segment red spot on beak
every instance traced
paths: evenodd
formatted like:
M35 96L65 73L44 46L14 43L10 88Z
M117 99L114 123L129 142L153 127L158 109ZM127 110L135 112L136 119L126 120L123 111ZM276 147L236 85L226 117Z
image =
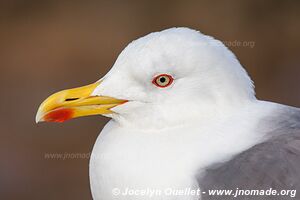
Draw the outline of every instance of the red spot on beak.
M72 118L73 114L73 110L68 108L61 108L63 109L59 109L52 111L44 116L44 120L50 122L63 122L67 120Z

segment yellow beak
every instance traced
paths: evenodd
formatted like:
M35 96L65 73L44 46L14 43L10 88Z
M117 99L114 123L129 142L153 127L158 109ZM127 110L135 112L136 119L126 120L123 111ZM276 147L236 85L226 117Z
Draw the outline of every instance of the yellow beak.
M122 104L127 102L127 100L122 100L104 96L90 96L94 90L101 82L97 82L86 86L61 91L54 94L47 98L40 106L37 113L36 118L37 123L42 121L57 122L63 122L69 119L85 116L93 115L110 114L114 112L109 109Z

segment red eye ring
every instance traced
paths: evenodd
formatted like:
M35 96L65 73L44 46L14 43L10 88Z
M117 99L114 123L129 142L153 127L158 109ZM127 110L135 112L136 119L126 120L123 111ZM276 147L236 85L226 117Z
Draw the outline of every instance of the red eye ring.
M173 83L174 79L171 75L167 74L159 74L161 75L157 75L153 80L152 83L156 86L161 88L165 88L169 86Z

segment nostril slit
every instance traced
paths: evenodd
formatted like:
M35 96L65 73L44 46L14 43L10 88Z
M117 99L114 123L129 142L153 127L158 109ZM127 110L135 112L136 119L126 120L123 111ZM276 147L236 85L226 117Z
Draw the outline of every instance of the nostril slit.
M78 98L69 98L65 99L65 101L72 101L80 99Z

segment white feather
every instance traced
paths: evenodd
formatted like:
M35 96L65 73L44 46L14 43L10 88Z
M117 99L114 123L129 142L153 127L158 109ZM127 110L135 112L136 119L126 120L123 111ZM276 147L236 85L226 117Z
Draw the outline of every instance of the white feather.
M174 28L158 32L152 33L129 44L119 56L111 71L106 75L101 84L92 94L101 95L130 100L130 102L114 108L115 114L109 116L114 118L108 123L99 136L93 150L90 166L90 174L92 191L94 200L127 199L153 199L166 200L170 199L191 200L197 198L189 196L138 196L113 196L112 191L114 187L123 190L127 188L137 189L192 188L197 188L196 176L203 169L211 164L225 160L263 140L265 135L254 130L261 118L269 114L277 105L256 100L252 82L247 74L233 54L219 41L187 28ZM175 79L174 83L168 88L158 88L152 84L152 80L156 75L166 73L172 75Z

